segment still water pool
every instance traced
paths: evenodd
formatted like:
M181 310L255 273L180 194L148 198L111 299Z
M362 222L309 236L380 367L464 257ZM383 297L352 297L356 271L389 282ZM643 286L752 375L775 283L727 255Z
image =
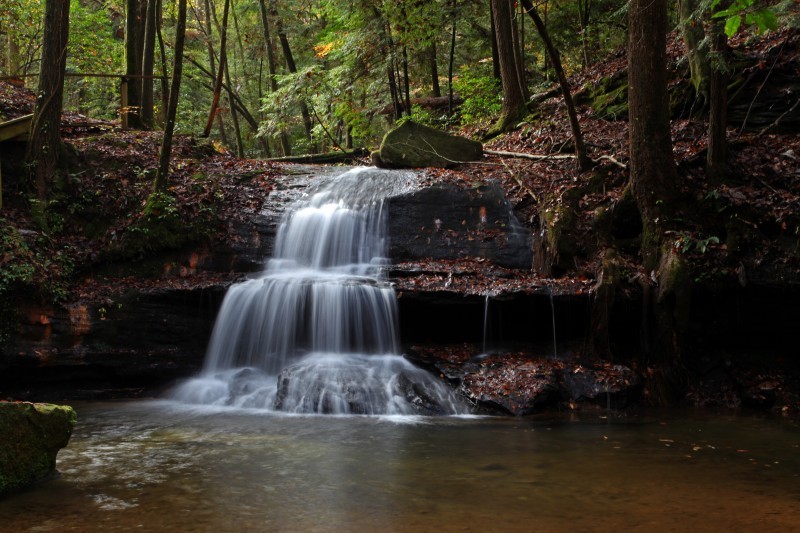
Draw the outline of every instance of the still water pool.
M800 430L796 421L704 412L651 412L621 415L601 412L524 419L460 418L289 416L266 412L198 409L161 401L76 404L80 419L69 446L58 454L59 477L37 488L0 501L0 531L382 531L800 531Z

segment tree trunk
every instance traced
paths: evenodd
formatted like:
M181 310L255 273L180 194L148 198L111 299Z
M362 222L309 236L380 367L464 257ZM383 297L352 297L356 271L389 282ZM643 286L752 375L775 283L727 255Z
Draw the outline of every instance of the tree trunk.
M677 173L672 153L667 92L666 46L667 16L666 0L632 0L629 10L628 70L629 93L630 186L641 215L643 225L641 248L645 270L658 280L655 297L652 302L652 312L653 326L644 328L653 337L645 340L645 349L654 372L648 384L650 402L660 404L673 403L683 387L681 359L687 333L690 301L690 279L685 259L670 245L665 232L674 228L678 194Z
M514 62L517 72L517 76L520 86L520 90L525 101L527 101L529 97L527 86L525 73L522 37L517 21L516 2L514 2L512 10L512 20L511 25L514 56Z
M402 50L403 81L404 94L405 100L406 115L410 117L412 114L410 95L410 84L408 62L407 46L403 43Z
M527 111L516 66L514 48L512 24L513 24L511 0L491 0L491 6L494 17L497 40L499 61L503 94L503 100L500 117L489 133L490 136L506 131L525 115Z
M227 94L231 116L234 128L235 137L238 157L243 158L245 154L238 116L235 106L234 99L234 94L230 78L229 66L226 61L225 76L227 87Z
M491 7L491 0L489 1L491 46L493 75L496 80L501 80L501 78L497 40L497 32L493 9Z
M691 79L695 90L696 97L705 105L708 101L711 76L711 70L708 57L700 48L700 43L706 38L701 18L698 14L698 0L678 0L679 26L684 43L684 47L689 63Z
M266 53L268 61L269 81L270 92L274 92L278 90L277 79L276 81L277 65L272 44L270 29L266 0L259 0L262 25L264 37ZM283 155L286 156L291 156L291 147L287 133L281 130L280 139Z
M432 89L431 93L433 97L441 97L441 90L439 82L439 78L437 58L437 48L435 42L431 44L428 52L429 56L431 73L431 77Z
M19 74L20 66L19 46L14 38L13 32L9 31L7 33L7 40L6 73L9 75L14 75Z
M560 56L551 39L544 23L530 0L522 0L523 6L533 20L539 34L544 42L547 54L550 58L558 78L566 106L575 145L576 159L579 170L584 171L592 167L592 162L588 156L580 127L576 110L572 96L570 87L560 60Z
M154 124L154 109L153 78L155 55L157 9L159 4L158 0L145 0L146 4L146 14L144 35L143 42L141 90L141 119L143 128L148 129L152 129Z
M26 161L31 173L30 177L40 201L46 200L49 188L49 184L58 173L59 157L61 150L60 125L69 25L70 0L47 0L45 6L44 34L38 90L27 148Z
M727 37L724 32L720 21L715 21L713 26L712 49L714 54L722 64L713 70L711 75L709 124L707 136L708 137L707 162L706 169L709 182L713 184L720 184L725 178L727 163L727 140L726 136L727 122L727 77L724 64L728 54Z
M169 98L169 84L166 77L167 69L166 51L162 31L163 5L162 0L157 0L158 3L156 23L157 27L157 37L159 45L159 50L161 66L161 76L160 80L161 86L161 110L160 121L165 122L165 116Z
M146 16L146 0L127 0L125 41L126 55L126 75L136 76L142 73L142 58L144 43L144 23ZM140 130L143 126L141 116L141 85L137 78L131 78L128 87L128 107L122 111L127 114L127 122L129 127Z
M174 53L174 62L168 107L166 115L165 129L159 156L159 165L154 183L154 192L165 192L167 184L167 178L171 156L171 150L176 116L179 98L183 64L183 53L185 38L187 0L179 0Z
M674 203L677 196L677 176L672 150L667 90L666 46L667 13L666 0L632 0L629 12L629 40L628 57L629 79L629 119L630 173L631 187L642 217L643 226L642 249L645 267L649 271L657 266L659 250L668 217L674 216Z
M590 58L588 40L588 31L591 13L591 0L578 0L578 6L579 22L581 33L582 59L582 65L584 69L588 68L590 64Z
M453 89L454 65L456 42L457 19L456 0L452 0L451 13L452 23L448 70L448 112L449 116L452 116L454 112L454 93Z
M208 120L203 132L203 137L209 137L210 135L214 120L216 116L222 89L223 77L225 72L227 56L226 57L227 41L227 27L230 4L230 0L225 0L223 13L223 17L220 35L220 41L219 62L217 75L215 81L211 108Z
M277 8L274 3L275 0L271 0L272 4L272 13L276 21L276 28L281 45L287 67L290 73L295 74L297 70L296 64L291 50L290 45L281 20L277 14ZM311 151L314 151L312 133L312 123L309 110L304 98L301 98L299 102L305 133L311 147Z

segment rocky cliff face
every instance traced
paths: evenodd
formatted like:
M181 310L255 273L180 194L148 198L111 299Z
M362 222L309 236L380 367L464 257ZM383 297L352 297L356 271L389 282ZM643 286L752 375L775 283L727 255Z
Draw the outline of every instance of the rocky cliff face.
M265 258L270 256L281 215L290 204L315 185L315 179L306 166L279 179L262 209L242 221L229 220L227 238L208 247L149 258L138 264L107 265L102 275L96 275L89 290L64 306L56 307L26 303L18 309L16 335L0 346L0 397L47 399L72 398L95 398L157 394L167 384L200 370L217 310L230 283L263 268ZM471 188L435 185L388 199L390 257L393 262L424 258L458 259L469 256L514 267L530 268L531 260L530 233L518 222L498 185ZM464 296L455 292L436 297L440 304L462 307ZM113 285L132 285L123 292ZM409 291L405 291L406 302L411 302Z
M55 472L56 456L59 450L67 445L77 419L75 411L71 407L21 402L0 402L0 497L22 489L48 477Z

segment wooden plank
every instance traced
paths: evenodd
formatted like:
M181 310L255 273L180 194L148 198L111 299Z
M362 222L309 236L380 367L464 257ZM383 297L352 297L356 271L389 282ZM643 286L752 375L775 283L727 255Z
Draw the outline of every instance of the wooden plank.
M30 130L33 114L29 114L1 123L0 124L0 142L11 140L26 140Z

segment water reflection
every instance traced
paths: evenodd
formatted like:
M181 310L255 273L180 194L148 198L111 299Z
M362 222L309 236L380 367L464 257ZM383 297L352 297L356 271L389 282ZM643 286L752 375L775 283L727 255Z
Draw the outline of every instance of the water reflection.
M0 531L88 531L101 529L171 531L463 531L730 530L792 531L800 521L800 432L793 422L741 417L654 414L602 419L598 413L541 419L291 416L256 411L181 407L164 401L78 405L79 423L70 446L59 454L60 477L34 490L0 501Z

